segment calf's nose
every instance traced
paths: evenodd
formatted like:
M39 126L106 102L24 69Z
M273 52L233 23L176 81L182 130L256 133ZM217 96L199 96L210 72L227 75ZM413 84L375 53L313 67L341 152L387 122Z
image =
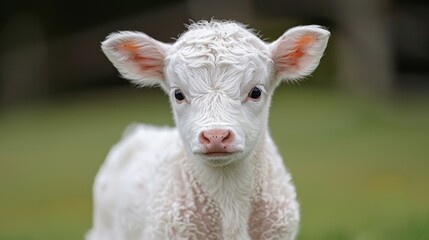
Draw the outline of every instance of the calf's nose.
M199 136L199 140L200 142L204 147L204 153L225 153L229 151L230 146L234 139L234 135L233 135L232 131L224 129L211 129L213 130L202 131Z

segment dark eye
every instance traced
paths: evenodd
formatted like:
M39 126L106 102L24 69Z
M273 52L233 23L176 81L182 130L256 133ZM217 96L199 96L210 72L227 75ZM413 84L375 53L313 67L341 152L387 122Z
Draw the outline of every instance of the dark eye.
M181 101L185 99L185 97L183 93L182 93L180 89L176 89L174 92L175 99L178 101Z
M259 99L262 93L260 89L258 87L254 87L249 93L248 96L253 99L255 100Z

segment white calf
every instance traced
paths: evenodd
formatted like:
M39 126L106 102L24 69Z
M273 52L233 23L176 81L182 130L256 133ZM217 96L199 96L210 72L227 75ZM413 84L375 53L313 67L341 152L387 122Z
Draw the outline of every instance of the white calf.
M138 32L120 32L110 35L102 44L103 51L123 76L137 84L145 86L159 85L169 96L177 128L161 128L139 125L129 130L121 141L111 151L96 178L94 189L94 212L93 227L86 237L90 240L157 239L294 239L297 233L299 221L299 208L294 187L269 134L267 124L269 106L274 89L283 80L297 80L311 73L317 66L327 44L329 32L318 26L304 26L292 28L273 43L265 43L252 32L239 23L212 20L192 23L174 44L162 43Z

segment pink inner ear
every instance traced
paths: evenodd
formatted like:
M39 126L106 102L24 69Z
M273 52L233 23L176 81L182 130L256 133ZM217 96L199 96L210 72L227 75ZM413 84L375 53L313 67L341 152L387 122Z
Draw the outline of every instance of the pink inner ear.
M316 41L316 36L312 35L304 35L299 38L293 43L294 45L293 49L285 54L281 54L277 60L276 69L276 73L279 73L285 70L285 68L291 68L295 70L299 70L300 68L299 63L303 56L305 56L306 52L305 51L307 47Z
M150 73L151 74L155 74L161 76L163 75L163 62L156 58L151 57L144 54L139 46L132 42L125 42L117 46L117 50L125 55L129 61L139 69L142 73L146 74Z

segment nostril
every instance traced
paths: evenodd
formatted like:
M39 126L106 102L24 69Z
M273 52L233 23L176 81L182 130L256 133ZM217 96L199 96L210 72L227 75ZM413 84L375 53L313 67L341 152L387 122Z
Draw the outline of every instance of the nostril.
M204 131L200 133L199 138L200 143L204 144L205 145L209 144L210 142L210 140Z
M233 140L233 136L232 132L228 130L223 136L222 143L226 144L230 144Z

